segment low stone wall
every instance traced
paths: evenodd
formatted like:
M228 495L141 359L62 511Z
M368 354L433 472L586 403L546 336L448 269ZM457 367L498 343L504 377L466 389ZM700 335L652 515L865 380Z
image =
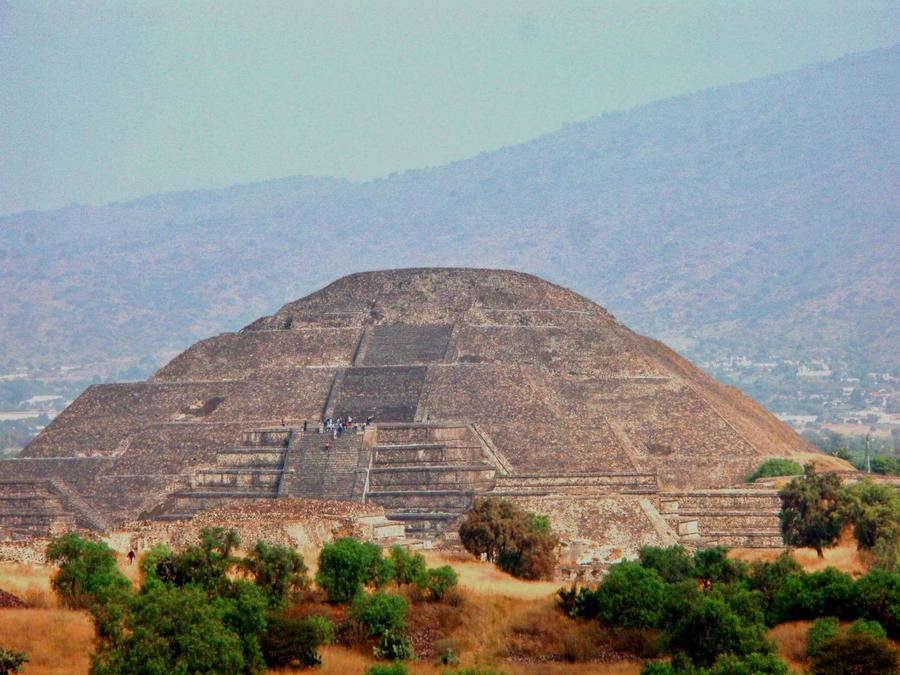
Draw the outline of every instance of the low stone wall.
M201 528L219 526L237 531L244 548L250 548L260 539L267 543L298 548L318 548L340 536L352 536L365 540L379 539L377 520L371 516L383 516L384 512L380 506L325 500L277 499L249 500L237 506L222 507L197 514L192 520L176 521L137 521L126 524L106 539L113 549L123 553L131 549L140 551L160 542L175 548L196 544Z

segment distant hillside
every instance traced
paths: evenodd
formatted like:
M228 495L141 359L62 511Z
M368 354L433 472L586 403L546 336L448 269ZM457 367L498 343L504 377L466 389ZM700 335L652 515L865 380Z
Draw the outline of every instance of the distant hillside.
M508 267L540 275L591 297L635 329L673 343L693 358L723 353L841 358L889 370L898 368L900 300L900 174L900 49L899 45L782 75L663 101L573 125L533 141L444 166L362 184L302 177L225 190L155 196L125 204L20 214L0 219L0 363L76 363L180 349L212 332L232 330L339 275L363 269L440 265Z

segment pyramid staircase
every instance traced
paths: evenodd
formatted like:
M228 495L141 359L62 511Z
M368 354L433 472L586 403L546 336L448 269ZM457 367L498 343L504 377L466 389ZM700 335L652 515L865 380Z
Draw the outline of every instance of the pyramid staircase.
M371 437L372 432L348 430L335 438L331 433L299 432L294 434L291 440L285 465L285 475L277 496L302 496L307 498L363 501L367 467L369 463L369 454L364 445L367 435Z
M498 468L486 460L483 446L473 429L466 424L426 423L385 423L377 425L375 436L371 442L370 460L363 497L364 501L384 507L388 518L405 524L407 536L427 540L438 538L452 539L461 518L472 506L476 493L486 492L494 486Z

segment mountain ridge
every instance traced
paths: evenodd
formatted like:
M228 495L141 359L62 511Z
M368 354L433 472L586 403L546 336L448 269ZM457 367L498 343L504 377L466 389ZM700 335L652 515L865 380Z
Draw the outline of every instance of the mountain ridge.
M303 176L229 189L152 196L127 203L0 217L0 246L7 271L0 271L0 335L10 362L57 363L177 349L202 336L246 323L276 305L351 270L435 264L517 268L580 290L640 331L662 339L687 341L691 358L723 351L859 359L874 367L896 368L900 301L893 290L900 282L891 252L900 247L897 167L900 163L900 90L900 46L843 57L835 62L655 102L572 125L531 141L442 166L363 183Z

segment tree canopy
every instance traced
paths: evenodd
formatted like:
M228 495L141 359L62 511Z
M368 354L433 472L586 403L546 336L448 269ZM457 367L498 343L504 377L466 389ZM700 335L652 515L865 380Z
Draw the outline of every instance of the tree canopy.
M780 515L782 536L786 545L796 547L810 547L815 549L819 557L823 557L822 548L833 546L839 537L842 524L842 515L840 510L841 488L841 479L835 473L817 474L813 465L809 464L806 468L803 476L794 479L778 493L783 506Z
M514 576L526 579L550 578L557 559L556 551L559 541L552 531L547 517L523 510L510 501L491 498L478 499L459 528L460 538L465 548L472 554L496 563L500 568Z

